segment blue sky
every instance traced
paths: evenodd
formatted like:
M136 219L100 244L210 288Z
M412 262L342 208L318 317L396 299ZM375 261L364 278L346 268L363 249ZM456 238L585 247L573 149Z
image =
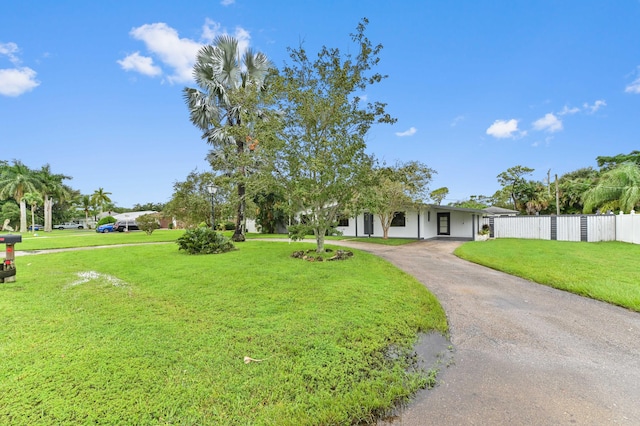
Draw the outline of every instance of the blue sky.
M394 126L374 126L368 137L368 151L386 162L419 160L437 171L430 189L446 186L451 190L445 204L479 194L492 195L499 187L495 176L512 166L522 165L536 169L532 177L544 181L550 168L552 176L596 164L595 157L640 150L640 0L596 1L586 0L400 1L269 1L239 0L141 1L131 2L0 0L0 159L19 159L33 169L49 163L53 171L74 177L68 183L85 194L104 187L118 206L169 201L174 182L183 180L191 170L208 171L204 158L209 148L189 120L181 90L192 85L191 68L198 47L225 32L269 56L278 67L287 59L286 49L302 42L309 51L317 51L322 45L349 49L349 35L363 16L370 20L367 34L373 42L384 44L379 70L390 77L364 95L369 99L388 103L388 111L399 120Z

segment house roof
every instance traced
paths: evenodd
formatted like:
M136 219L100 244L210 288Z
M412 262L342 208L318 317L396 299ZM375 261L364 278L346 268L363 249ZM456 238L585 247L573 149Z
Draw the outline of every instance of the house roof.
M459 207L447 206L431 204L425 204L425 207L430 208L435 210L452 211L464 212L481 214L486 212L485 211L484 209L465 208Z
M508 209L495 206L490 206L492 207L485 208L484 211L489 214L494 215L514 215L519 214L519 211L515 210Z

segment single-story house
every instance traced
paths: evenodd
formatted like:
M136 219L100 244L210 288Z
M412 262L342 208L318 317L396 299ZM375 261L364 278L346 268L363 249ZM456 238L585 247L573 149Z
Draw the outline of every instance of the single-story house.
M481 219L485 214L484 209L475 209L425 204L418 208L396 213L388 233L389 238L443 239L466 240L476 240L481 226ZM339 221L338 228L345 236L366 237L383 237L383 232L379 217L369 213L363 213L354 218L343 218Z

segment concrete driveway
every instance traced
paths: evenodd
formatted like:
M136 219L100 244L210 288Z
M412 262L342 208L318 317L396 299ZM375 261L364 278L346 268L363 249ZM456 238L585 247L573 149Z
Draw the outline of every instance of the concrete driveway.
M438 297L448 316L454 364L443 368L437 388L419 394L414 402L401 409L397 418L384 424L403 425L559 425L567 424L596 425L624 424L640 426L640 314L537 284L461 260L452 254L458 242L427 241L396 247L351 243L344 244L379 255L414 276Z

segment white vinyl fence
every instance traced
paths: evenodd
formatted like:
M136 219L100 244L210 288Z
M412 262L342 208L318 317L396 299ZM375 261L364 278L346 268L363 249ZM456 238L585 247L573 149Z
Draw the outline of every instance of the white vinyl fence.
M606 215L578 215L546 216L514 216L486 217L482 219L482 224L488 224L491 228L491 238L512 238L535 239L566 241L586 241L590 242L607 241L619 241L640 244L640 214L632 214Z

